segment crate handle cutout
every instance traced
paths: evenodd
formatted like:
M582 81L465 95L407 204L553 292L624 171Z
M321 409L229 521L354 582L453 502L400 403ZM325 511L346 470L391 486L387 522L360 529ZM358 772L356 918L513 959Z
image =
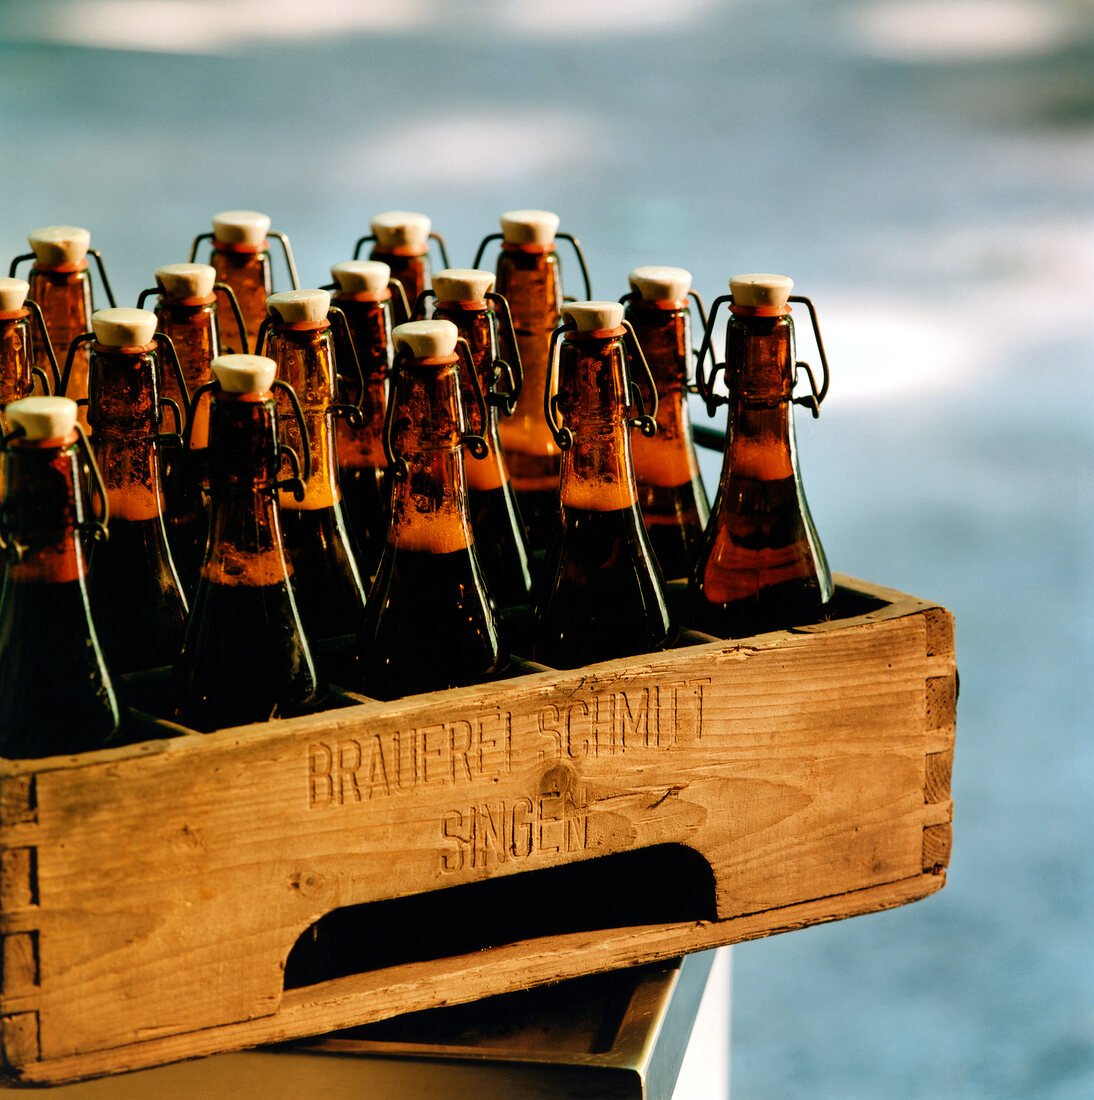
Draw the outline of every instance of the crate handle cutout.
M462 955L539 937L637 926L717 920L714 875L706 859L695 850L680 844L668 844L462 885L411 896L344 907L331 911L303 932L290 952L285 969L285 989L294 989L371 970Z

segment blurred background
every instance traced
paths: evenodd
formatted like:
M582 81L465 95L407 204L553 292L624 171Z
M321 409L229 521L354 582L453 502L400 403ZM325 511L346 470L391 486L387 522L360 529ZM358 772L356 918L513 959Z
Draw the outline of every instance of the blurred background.
M955 845L947 889L909 908L742 945L734 950L732 1070L734 1098L1094 1097L1094 752L1088 695L1094 664L1094 478L1094 6L1087 0L785 0L767 5L726 0L386 0L0 0L0 260L5 269L35 227L62 223L89 227L122 305L132 305L159 265L188 259L190 242L222 208L261 209L292 239L303 286L323 284L379 211L395 208L427 212L461 267L504 209L544 206L583 241L596 297L619 297L631 267L650 263L686 266L709 303L739 271L785 272L816 303L833 376L821 419L798 419L799 450L813 514L833 568L944 603L955 613L962 687L954 777ZM799 356L816 363L812 342L799 324ZM719 460L709 455L704 470L713 497Z

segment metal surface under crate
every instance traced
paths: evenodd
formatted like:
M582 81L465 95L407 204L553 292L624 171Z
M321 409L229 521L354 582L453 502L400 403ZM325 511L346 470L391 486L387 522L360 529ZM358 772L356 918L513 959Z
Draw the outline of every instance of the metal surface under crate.
M384 703L343 698L342 708L202 736L162 723L163 738L77 756L0 764L0 1023L7 1080L31 1083L71 1080L330 1031L406 1013L650 961L912 902L941 888L949 855L956 676L952 618L943 607L841 576L831 622L729 642L695 637L679 648L564 672L532 672L502 681Z

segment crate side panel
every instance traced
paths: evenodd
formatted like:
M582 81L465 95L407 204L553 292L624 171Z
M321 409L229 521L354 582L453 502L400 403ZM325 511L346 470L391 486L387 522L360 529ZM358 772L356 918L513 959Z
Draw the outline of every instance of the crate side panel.
M685 843L706 855L716 873L721 918L918 875L922 861L923 743L923 627L920 615L898 619L754 645L686 650L612 668L498 685L461 697L392 708L394 717L372 706L300 729L223 743L212 737L208 749L38 776L42 1055L53 1057L270 1015L280 1003L282 963L299 933L331 909L663 842Z

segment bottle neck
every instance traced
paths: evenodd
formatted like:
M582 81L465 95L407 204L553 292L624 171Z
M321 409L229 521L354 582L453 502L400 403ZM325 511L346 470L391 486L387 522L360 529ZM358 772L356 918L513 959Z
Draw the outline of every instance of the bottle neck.
M394 359L392 301L389 290L383 299L369 300L338 294L334 299L345 315L361 368L364 382L364 391L361 403L362 423L357 427L342 419L337 426L338 446L336 451L340 468L383 468L386 464L382 444L384 420L387 402L388 376Z
M159 364L154 345L131 352L105 348L95 343L90 355L88 420L92 430L92 446L106 487L111 515L118 520L142 520L155 518L163 512L162 485L158 452L158 435L162 415L159 404L158 385Z
M213 584L259 586L284 582L287 575L274 487L280 468L277 403L271 393L231 395L221 394L212 401L210 415L211 481L211 517L209 546L201 576Z
M486 303L448 303L438 302L434 311L435 317L448 320L455 324L461 337L467 341L472 363L483 394L487 397L496 390L499 379L498 358L498 321L496 312ZM461 375L461 399L473 429L484 436L489 450L485 458L464 461L468 485L472 490L485 491L499 488L510 481L498 433L498 412L496 406L488 403L486 425L478 423L477 399L471 378L464 371Z
M472 542L468 512L462 434L465 422L462 404L458 360L454 355L440 360L417 360L403 363L396 374L392 397L394 422L393 441L395 452L406 461L407 475L393 482L392 510L388 541L398 548L441 554L466 548Z
M642 484L670 488L687 485L699 477L699 468L691 438L690 420L686 400L686 381L691 372L693 355L690 319L687 302L653 303L632 300L627 306L626 317L631 323L655 381L659 398L656 433L652 437L636 436L633 442L636 475Z
M767 481L798 477L792 426L792 397L794 362L793 327L788 317L760 318L733 316L727 329L726 377L729 394L726 450L722 476Z
M514 415L503 422L501 432L502 443L510 453L558 456L558 450L543 417L542 400L548 373L548 350L551 334L560 321L563 301L561 276L558 257L554 251L527 252L515 249L502 249L497 262L497 291L506 298L509 304L523 369L523 387Z
M61 583L81 579L87 572L79 535L85 516L76 432L67 439L37 445L14 439L4 452L4 491L0 509L0 531L11 548L19 547L19 555L8 559L7 578L13 582Z
M592 511L611 511L633 507L638 499L633 469L628 424L629 395L626 356L622 339L615 335L605 338L568 334L559 344L558 408L563 424L573 435L573 445L563 452L559 497L563 506Z
M389 267L392 277L399 281L403 286L411 306L429 283L431 272L427 246L407 246L400 248L382 248L378 244L370 250L369 259L385 262Z
M332 408L336 393L336 376L331 328L327 321L315 324L296 326L281 323L271 324L264 353L277 362L277 376L293 388L299 399L308 436L307 443L303 440L290 403L282 393L278 395L282 435L286 443L302 458L304 447L310 445L312 468L311 476L306 483L304 500L298 502L289 492L281 495L281 507L293 510L314 510L332 507L341 499L337 482L335 437Z

